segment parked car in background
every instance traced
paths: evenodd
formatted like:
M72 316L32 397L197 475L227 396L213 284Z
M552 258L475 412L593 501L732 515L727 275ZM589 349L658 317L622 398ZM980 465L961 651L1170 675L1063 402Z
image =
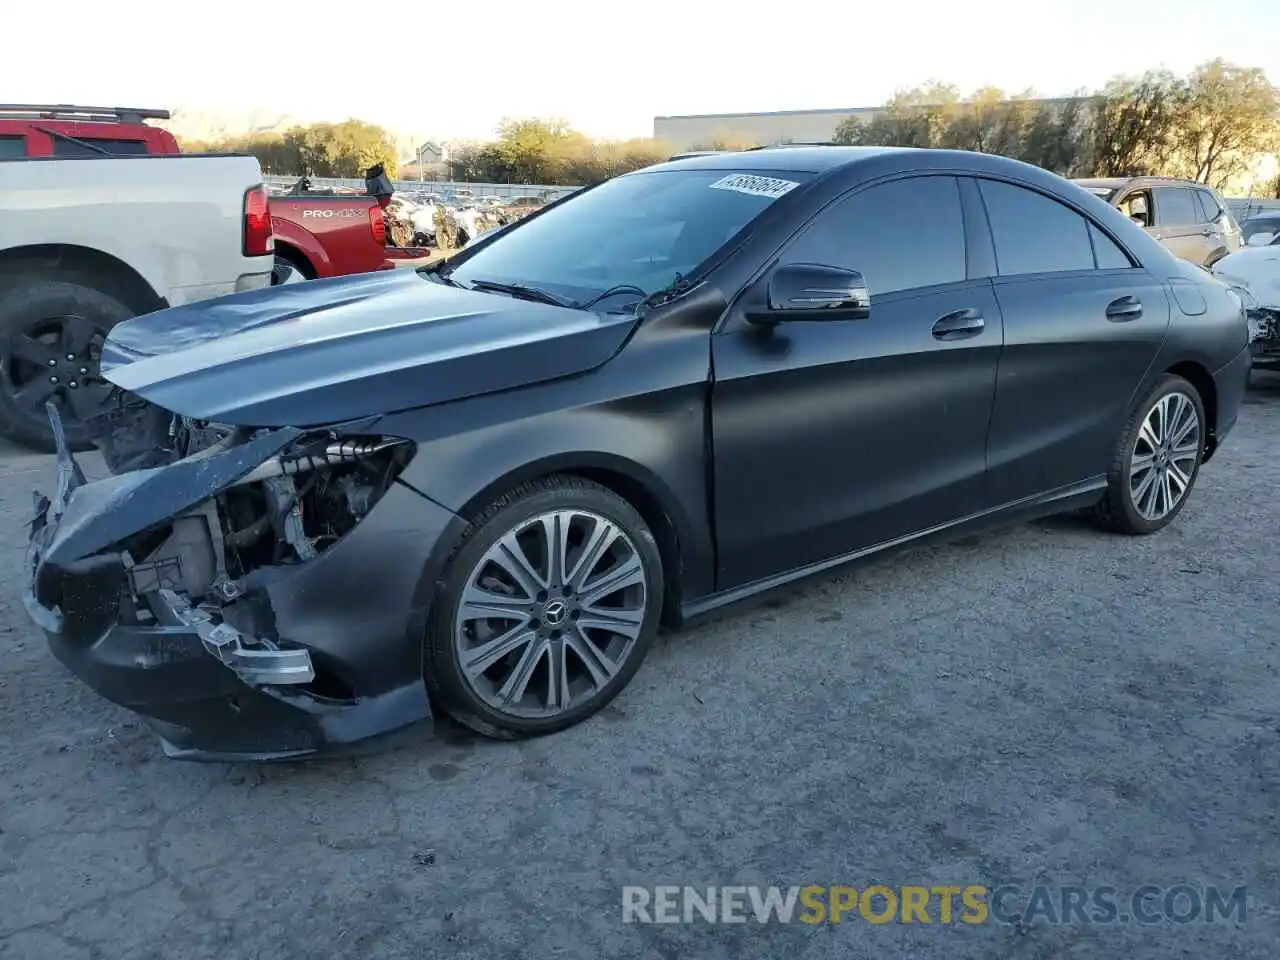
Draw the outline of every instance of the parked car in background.
M367 172L365 193L312 189L310 178L303 176L288 190L269 199L272 221L277 240L273 284L280 285L321 278L392 269L397 265L391 247L407 247L415 240L407 212L415 205L409 198L397 194L380 166Z
M1178 257L1203 266L1208 266L1242 247L1241 232L1221 195L1215 190L1203 184L1163 177L1128 178L1076 180L1078 185L1119 209Z
M1267 218L1248 221L1243 225L1246 230L1251 224L1256 228L1249 233L1245 248L1216 262L1212 268L1213 274L1239 291L1244 298L1249 322L1254 368L1280 369L1280 215L1271 226L1260 226L1258 222Z
M1236 222L1242 226L1247 221L1261 215L1268 214L1280 214L1280 198L1261 198L1250 195L1245 197L1226 198L1226 203Z
M266 193L257 159L246 156L177 155L117 157L89 152L90 159L16 158L0 161L0 433L22 444L51 451L54 443L45 404L57 405L73 447L88 447L85 420L100 411L112 389L100 376L99 362L104 339L117 323L140 314L269 285L275 251Z
M506 201L501 208L504 218L509 221L522 218L546 205L548 201L540 197L518 197Z
M386 256L387 234L383 208L374 196L300 191L270 198L270 211L276 244L273 284L279 285L320 278L394 268L394 263Z
M1259 214L1241 223L1242 235L1246 246L1269 246L1276 237L1280 235L1280 212Z
M170 119L170 111L157 109L114 108L65 105L0 104L0 160L42 157L78 158L104 155L127 156L172 154L180 152L177 141L168 131L150 125L145 121Z
M122 323L108 338L103 369L133 420L131 471L108 434L103 453L119 476L87 484L68 450L59 451L58 489L37 504L23 584L25 606L63 664L98 692L149 719L173 756L229 758L296 757L446 712L485 735L510 738L560 731L596 713L631 681L663 621L671 624L853 560L1043 515L1087 508L1104 528L1149 535L1172 523L1238 417L1250 363L1240 299L1205 271L1177 259L1115 209L1040 168L988 154L822 146L730 153L655 165L583 190L428 269L342 278L231 297Z

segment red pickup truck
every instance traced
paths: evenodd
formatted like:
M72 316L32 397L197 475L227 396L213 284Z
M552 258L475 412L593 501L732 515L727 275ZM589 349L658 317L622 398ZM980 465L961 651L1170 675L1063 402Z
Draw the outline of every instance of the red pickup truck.
M303 192L271 196L268 203L275 237L276 265L273 284L394 268L397 261L422 255L424 251L388 247L383 207L390 193L390 184L384 180L384 196ZM150 125L145 121L171 119L167 110L51 105L0 104L0 159L17 157L174 154L181 152L175 137L167 131Z
M391 184L384 178L369 178L366 195L312 190L305 176L286 193L271 195L269 203L276 243L276 265L272 280L276 284L395 268L395 261L389 255L384 207L391 194Z

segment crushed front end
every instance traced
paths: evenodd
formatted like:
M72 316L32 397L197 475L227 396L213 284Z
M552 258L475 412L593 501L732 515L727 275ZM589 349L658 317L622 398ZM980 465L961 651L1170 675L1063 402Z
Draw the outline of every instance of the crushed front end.
M1254 368L1275 370L1280 368L1280 307L1270 307L1254 306L1247 310L1250 331L1251 349Z
M58 484L51 498L37 495L28 551L24 604L60 662L101 695L145 717L158 731L169 755L199 759L269 759L299 756L394 729L430 716L415 637L423 615L419 580L426 550L456 518L398 481L415 448L403 439L359 432L359 426L310 431L288 428L252 430L185 424L157 444L154 429L132 430L148 439L130 453L108 441L102 446L115 475L89 483L65 443L56 410L50 409L58 450Z

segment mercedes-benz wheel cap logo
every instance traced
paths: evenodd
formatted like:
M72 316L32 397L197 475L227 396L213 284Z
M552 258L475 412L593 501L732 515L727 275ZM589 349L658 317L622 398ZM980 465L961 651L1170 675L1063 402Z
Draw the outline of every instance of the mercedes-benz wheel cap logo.
M566 617L567 609L563 601L556 600L547 604L543 612L543 618L548 625L552 626L556 626L562 623Z

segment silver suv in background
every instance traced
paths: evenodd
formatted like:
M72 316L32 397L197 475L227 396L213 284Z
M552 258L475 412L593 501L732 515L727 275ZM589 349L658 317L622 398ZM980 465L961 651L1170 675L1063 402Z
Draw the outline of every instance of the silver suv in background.
M1242 247L1241 231L1221 195L1212 188L1200 183L1163 177L1139 177L1135 178L1090 179L1076 180L1078 185L1118 208L1178 257L1206 267Z

